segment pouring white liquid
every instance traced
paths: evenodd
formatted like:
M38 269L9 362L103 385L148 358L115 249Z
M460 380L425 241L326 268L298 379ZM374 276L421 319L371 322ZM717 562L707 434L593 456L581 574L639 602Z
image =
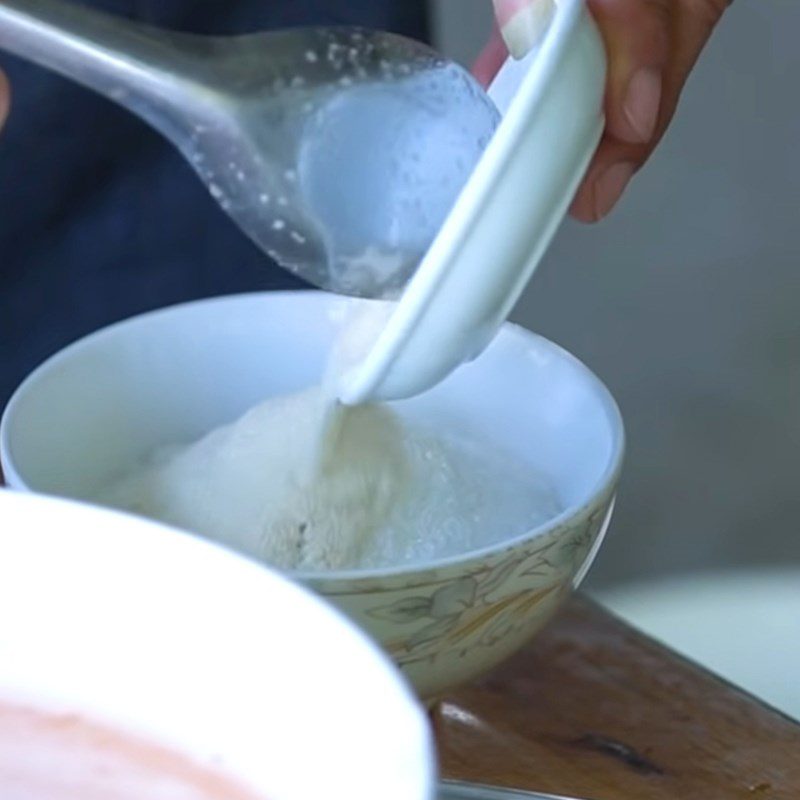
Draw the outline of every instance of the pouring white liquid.
M367 405L347 408L336 401L335 388L344 373L362 358L386 320L390 304L357 304L355 313L348 316L333 349L322 386L298 394L271 398L230 425L216 430L190 446L161 451L147 464L104 493L100 502L148 516L209 537L283 569L324 570L401 565L460 553L528 530L559 512L559 505L547 481L484 442L429 429L385 406Z

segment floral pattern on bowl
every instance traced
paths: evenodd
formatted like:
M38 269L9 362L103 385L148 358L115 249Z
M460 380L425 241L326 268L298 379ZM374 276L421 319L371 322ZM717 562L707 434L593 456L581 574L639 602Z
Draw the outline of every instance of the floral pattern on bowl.
M550 530L535 532L506 546L499 545L496 550L440 567L422 568L395 575L307 580L310 586L336 604L345 613L370 633L396 661L422 697L430 699L460 683L473 679L509 657L545 625L584 576L601 543L613 509L613 487L607 494Z

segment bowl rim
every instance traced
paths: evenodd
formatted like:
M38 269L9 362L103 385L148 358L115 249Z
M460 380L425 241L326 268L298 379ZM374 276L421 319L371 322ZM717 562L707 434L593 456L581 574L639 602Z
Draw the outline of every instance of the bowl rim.
M482 547L427 562L388 567L322 571L287 570L283 573L302 582L360 581L399 577L451 568L497 555L517 547L521 544L568 526L572 521L599 507L613 493L621 472L626 448L626 438L623 418L617 403L610 391L595 373L579 359L556 343L516 323L506 322L498 333L526 342L536 341L539 347L572 366L586 379L604 412L611 436L611 453L605 468L584 498L567 506L556 516L522 533ZM132 316L109 325L78 339L47 358L24 379L11 396L0 418L0 463L9 487L36 494L45 494L30 487L17 470L11 451L11 432L15 415L25 396L41 377L68 360L79 350L126 327L173 314L185 309L231 304L244 300L319 298L320 303L341 300L339 296L313 289L300 289L235 293L174 304ZM141 519L149 518L117 510L121 513Z

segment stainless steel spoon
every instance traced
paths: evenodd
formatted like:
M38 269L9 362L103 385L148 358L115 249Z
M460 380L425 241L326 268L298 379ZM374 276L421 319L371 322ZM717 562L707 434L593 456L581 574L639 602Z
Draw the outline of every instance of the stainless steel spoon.
M444 781L439 784L438 800L580 800L580 798L504 789L460 782Z
M259 246L282 265L319 287L345 294L382 297L403 285L434 237L498 123L498 111L468 73L420 43L384 33L349 28L298 29L233 37L201 37L151 28L59 0L1 0L0 5L0 47L78 81L130 109L164 134L185 156L219 204ZM87 123L87 147L92 131Z

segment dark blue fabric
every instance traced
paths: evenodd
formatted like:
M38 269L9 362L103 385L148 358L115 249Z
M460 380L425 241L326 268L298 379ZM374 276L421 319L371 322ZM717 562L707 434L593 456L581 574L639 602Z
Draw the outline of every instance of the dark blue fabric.
M298 285L251 244L217 207L190 170L173 149L137 119L96 95L51 74L0 54L0 64L13 86L13 111L0 137L0 405L4 403L23 376L51 353L82 335L114 321L166 304L231 292L292 287ZM222 2L168 0L95 0L94 6L156 24L199 33L233 33L306 24L358 24L426 38L424 0L226 0Z

